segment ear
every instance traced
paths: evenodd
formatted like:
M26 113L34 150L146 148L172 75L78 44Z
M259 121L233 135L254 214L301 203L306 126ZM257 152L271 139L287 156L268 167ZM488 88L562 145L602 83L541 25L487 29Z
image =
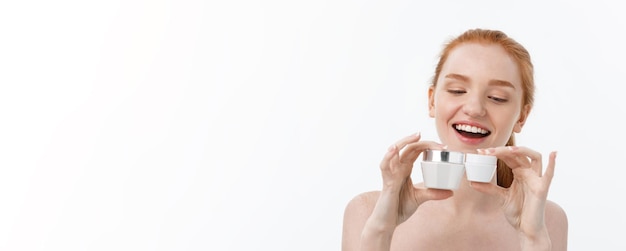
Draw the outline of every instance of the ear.
M523 127L532 108L530 104L526 104L522 109L520 113L520 116L514 127L514 130L512 130L516 133L520 133Z
M431 85L429 88L428 93L428 100L429 116L432 118L434 118L435 114L435 97L434 99L435 91L435 86Z

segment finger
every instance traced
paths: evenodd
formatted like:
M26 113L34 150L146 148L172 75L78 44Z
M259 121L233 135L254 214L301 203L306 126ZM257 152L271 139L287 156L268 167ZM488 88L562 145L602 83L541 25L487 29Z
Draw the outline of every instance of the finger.
M403 148L408 144L414 142L418 142L421 137L420 133L418 133L406 137L400 140L389 147L388 150L380 164L380 168L383 169L390 169L392 162L395 166L399 160L398 161L399 155L399 150Z
M486 183L476 182L470 181L470 186L476 190L483 193L494 196L498 196L501 198L505 198L506 194L506 189L503 188L491 183Z
M513 153L512 153L510 148L506 146L502 146L498 147L488 148L481 151L485 154L490 155L496 156L499 160L503 161L511 169L519 167L524 165L524 161L519 159L520 158Z
M441 200L446 199L454 195L452 190L436 189L429 188L423 189L415 188L419 191L416 191L417 201L424 202L430 200Z
M400 155L400 163L411 163L415 162L417 158L424 150L429 149L435 149L440 150L444 148L444 145L431 141L422 141L408 144Z
M388 169L390 168L390 164L393 158L398 155L398 150L396 144L394 144L389 147L387 152L383 158L383 159L380 164L380 168L381 170Z
M541 178L543 171L542 155L538 152L526 147L519 147L515 146L513 147L509 147L511 148L511 152L518 156L520 158L530 159L530 166Z
M490 148L485 150L486 154L495 156L499 159L506 163L509 168L513 169L521 167L530 167L530 160L526 157L515 153L518 147L514 146L502 146L500 147Z
M400 140L395 143L398 149L402 149L407 145L411 143L417 142L419 141L421 137L421 133L418 132L418 133L411 135L407 136Z
M392 165L394 166L398 166L401 164L400 157L400 151L403 151L406 146L407 145L412 143L419 142L421 135L418 131L418 133L411 135L408 136L395 143L397 150L394 155L390 160Z
M555 165L557 153L556 151L550 153L548 163L545 174L544 175L548 183L548 185L550 184L552 180L554 175Z

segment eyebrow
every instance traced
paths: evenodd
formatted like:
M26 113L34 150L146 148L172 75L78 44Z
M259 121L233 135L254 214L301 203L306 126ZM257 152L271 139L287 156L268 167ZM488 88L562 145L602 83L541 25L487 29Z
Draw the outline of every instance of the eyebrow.
M515 89L516 89L514 85L511 82L503 80L493 79L489 81L489 85L494 85L498 86L509 87ZM445 75L445 78L448 78L460 80L465 82L469 82L470 80L470 78L464 75L452 73Z

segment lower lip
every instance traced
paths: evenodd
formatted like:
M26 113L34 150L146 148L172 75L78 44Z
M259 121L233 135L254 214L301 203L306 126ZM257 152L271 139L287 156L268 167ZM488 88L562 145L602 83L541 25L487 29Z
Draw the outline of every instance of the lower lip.
M455 130L456 131L454 131L458 138L464 143L472 145L477 145L485 141L486 139L486 137L480 138L472 138L466 137L462 135Z

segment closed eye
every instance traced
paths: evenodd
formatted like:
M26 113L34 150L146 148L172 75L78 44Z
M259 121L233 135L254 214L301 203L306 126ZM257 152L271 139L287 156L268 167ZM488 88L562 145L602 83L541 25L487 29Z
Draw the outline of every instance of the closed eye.
M504 103L508 101L507 99L497 97L493 96L489 96L489 98L496 102L500 103Z
M448 92L452 94L456 94L457 95L466 93L466 91L465 90L461 90L449 89Z

